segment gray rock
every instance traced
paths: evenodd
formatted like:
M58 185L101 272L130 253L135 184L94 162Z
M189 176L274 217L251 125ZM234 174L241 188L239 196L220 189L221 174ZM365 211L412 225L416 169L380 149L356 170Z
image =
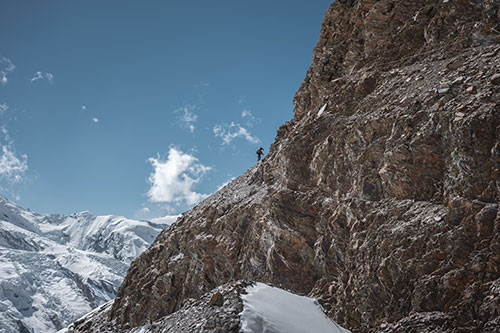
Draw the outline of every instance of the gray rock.
M95 318L75 328L75 332L97 332L105 326L118 330L128 324L136 328L151 318L169 332L185 332L175 324L215 318L222 326L235 319L233 312L219 311L208 303L212 294L218 290L225 298L222 307L240 309L241 303L225 303L233 292L218 289L236 279L248 279L266 282L321 299L332 319L355 332L494 332L497 327L500 284L500 219L491 207L499 202L500 144L498 137L500 95L490 79L500 66L500 57L483 58L498 48L498 40L491 38L498 6L479 6L477 1L456 0L445 5L431 0L407 1L338 0L328 9L310 69L294 98L294 119L281 126L266 158L184 215L158 238L131 266L111 310L101 322ZM445 67L458 61L463 62L457 70L475 90L469 94L451 87L452 72ZM319 118L309 111L319 109L327 101L330 111ZM191 297L200 308L180 306ZM182 261L169 260L180 252L186 255ZM405 81L417 72L422 79Z

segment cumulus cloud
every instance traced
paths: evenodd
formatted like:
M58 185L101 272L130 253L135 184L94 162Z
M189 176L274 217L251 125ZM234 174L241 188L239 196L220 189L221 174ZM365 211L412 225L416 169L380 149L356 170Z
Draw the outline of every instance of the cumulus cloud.
M148 179L150 186L147 195L152 202L161 203L180 203L184 202L190 205L195 204L207 197L208 195L195 192L193 188L211 168L200 163L197 158L176 148L172 147L169 151L167 160L162 160L160 156L149 158L148 161L153 166L153 170Z
M251 143L256 144L262 142L258 137L252 136L249 130L237 123L232 122L229 124L221 124L213 126L213 132L216 137L221 137L223 145L227 145L231 143L234 139L238 138L242 138L246 140Z
M185 106L174 111L177 113L181 113L180 119L179 119L183 127L185 127L189 129L191 133L194 133L195 127L196 129L195 124L197 121L198 117L194 112L197 108L197 106Z
M7 76L10 72L13 72L16 67L8 58L3 57L1 58L0 59L0 74L1 78L0 81L3 85L7 84L8 81Z
M1 148L0 161L0 179L6 180L11 183L16 183L21 181L24 174L28 169L28 164L27 162L28 158L25 154L18 156L14 148L14 143L5 127L4 126L1 130L3 137L2 141L0 143Z
M45 78L46 79L51 83L53 83L54 75L51 73L47 72L43 73L39 71L35 73L33 77L29 79L30 82L34 82Z

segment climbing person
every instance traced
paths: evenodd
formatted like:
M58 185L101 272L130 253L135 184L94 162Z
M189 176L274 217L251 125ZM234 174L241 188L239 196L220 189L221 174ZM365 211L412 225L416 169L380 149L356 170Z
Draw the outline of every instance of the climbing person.
M262 160L261 159L261 155L263 155L264 150L261 146L257 151L256 153L258 158L258 161Z

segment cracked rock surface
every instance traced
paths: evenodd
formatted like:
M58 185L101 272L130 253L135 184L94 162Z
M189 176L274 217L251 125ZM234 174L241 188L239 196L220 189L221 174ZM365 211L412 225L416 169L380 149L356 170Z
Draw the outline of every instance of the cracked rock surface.
M179 310L156 321L146 321L143 325L133 328L127 325L120 329L108 321L108 312L112 303L107 304L91 314L77 321L68 328L68 333L75 332L102 333L235 333L239 332L240 320L240 314L243 309L243 302L241 296L247 286L253 283L246 281L238 281L220 286L196 299L187 299Z
M166 326L193 299L207 299L206 293L221 285L242 279L265 282L316 298L338 324L355 332L498 332L500 325L500 218L499 210L500 138L500 1L444 1L336 0L327 11L311 66L295 98L295 117L280 128L268 155L244 174L182 216L168 229L161 233L149 249L133 262L112 306L86 329L112 327L117 330L136 327L152 321Z

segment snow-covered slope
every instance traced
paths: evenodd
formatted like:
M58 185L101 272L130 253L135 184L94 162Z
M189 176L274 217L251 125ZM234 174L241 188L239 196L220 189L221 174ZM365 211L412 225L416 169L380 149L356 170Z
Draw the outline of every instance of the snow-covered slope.
M344 329L331 320L321 309L319 303L314 299L302 296L296 295L281 289L273 287L263 283L259 283L247 287L247 294L242 296L244 303L244 309L241 315L241 333L258 333L262 332L273 333L296 333L311 332L334 333L349 333L350 331Z
M117 328L114 323L109 320L112 302L105 304L58 333L204 333L208 332L231 333L351 333L337 324L327 316L317 300L291 293L282 289L262 283L245 280L240 280L224 284L195 299L189 299L177 311L153 321L148 321L142 326Z
M175 218L165 219L160 222L137 221L115 216L96 216L89 212L84 212L68 216L62 215L40 215L19 207L0 195L0 333L29 332L55 332L64 327L101 304L113 299L131 261L140 253L147 248L159 232L168 226Z

